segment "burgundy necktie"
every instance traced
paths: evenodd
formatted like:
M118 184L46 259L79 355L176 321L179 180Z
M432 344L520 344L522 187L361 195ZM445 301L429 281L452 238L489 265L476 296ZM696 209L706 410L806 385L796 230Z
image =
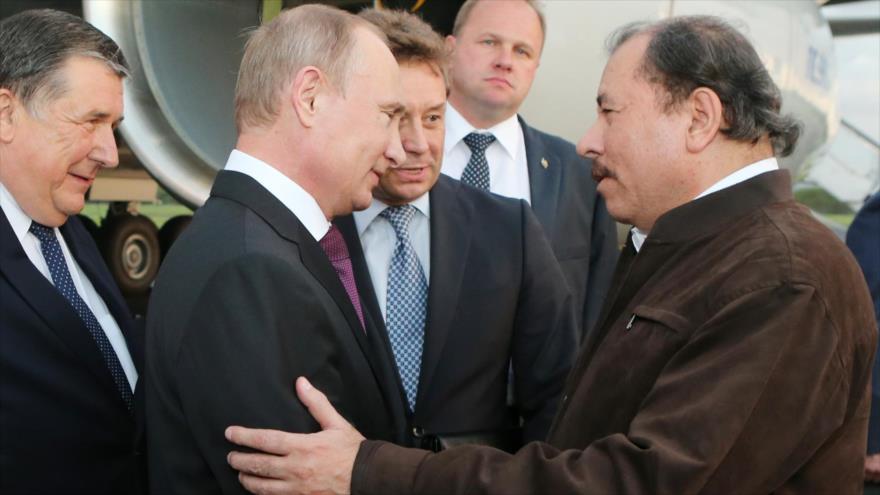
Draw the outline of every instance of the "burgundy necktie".
M319 242L322 248L331 262L354 308L363 328L365 328L363 315L352 266L347 246L343 237L336 225L331 224L330 230L325 235Z

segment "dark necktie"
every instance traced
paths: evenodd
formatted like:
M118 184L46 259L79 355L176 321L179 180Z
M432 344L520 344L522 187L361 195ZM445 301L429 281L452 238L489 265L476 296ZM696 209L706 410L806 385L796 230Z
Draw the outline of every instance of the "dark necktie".
M411 243L408 228L416 210L410 205L386 208L380 215L390 222L396 233L397 241L392 257L388 277L386 309L386 325L395 359L410 409L414 411L417 394L423 346L428 290L427 281L416 253Z
M113 380L127 407L131 410L133 398L131 389L117 355L113 349L109 340L92 312L78 293L72 279L59 242L53 229L33 221L29 230L39 239L41 251L49 269L54 286L70 304L83 322L97 345L112 376Z
M322 238L319 243L329 259L339 278L354 308L363 329L365 329L364 319L361 306L348 249L344 239L341 233L336 225L331 224L329 231Z
M485 154L487 148L496 138L491 134L471 133L464 137L464 141L471 151L471 156L461 176L461 182L465 183L484 190L490 190L490 178L488 164Z

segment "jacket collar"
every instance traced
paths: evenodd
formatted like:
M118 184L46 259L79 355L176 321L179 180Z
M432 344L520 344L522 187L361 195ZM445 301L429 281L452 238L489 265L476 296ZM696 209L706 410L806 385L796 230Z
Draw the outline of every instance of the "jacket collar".
M765 173L730 187L686 203L667 212L659 217L648 236L645 245L675 243L716 234L723 229L727 222L763 206L792 199L790 174L786 169Z

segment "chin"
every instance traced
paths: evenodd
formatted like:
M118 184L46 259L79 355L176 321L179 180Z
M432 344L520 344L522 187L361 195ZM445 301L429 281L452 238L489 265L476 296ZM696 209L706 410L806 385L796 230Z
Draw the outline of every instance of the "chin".
M366 199L362 198L356 198L352 203L352 211L361 211L367 209L371 205L372 199L372 195L367 195ZM347 212L346 214L351 212Z
M59 207L57 212L59 216L67 217L79 214L85 207L85 202L84 198L79 198L79 200L72 200L67 202Z

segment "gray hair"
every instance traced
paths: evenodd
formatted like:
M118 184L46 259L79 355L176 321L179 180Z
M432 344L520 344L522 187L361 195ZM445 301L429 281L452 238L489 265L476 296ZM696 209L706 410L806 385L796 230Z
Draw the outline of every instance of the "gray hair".
M687 99L694 90L700 87L709 88L717 94L723 106L723 115L728 127L720 131L733 140L756 143L763 135L768 135L777 156L787 156L793 151L801 131L801 124L790 116L780 114L782 100L780 90L773 81L750 42L736 29L720 18L712 16L681 16L650 23L635 23L622 27L609 37L607 47L611 53L634 36L645 34L651 37L638 73L649 82L663 88L666 93L665 109L672 109Z
M280 113L279 95L295 74L304 67L313 66L323 71L329 83L344 93L348 78L356 62L354 30L360 26L375 33L382 41L386 41L385 37L376 27L354 15L336 8L322 5L304 5L284 11L270 22L253 31L246 44L235 90L235 120L239 131L251 126L260 126L272 124Z
M66 82L61 75L61 69L68 59L75 56L94 58L104 62L118 77L125 77L129 75L127 63L119 46L105 34L79 17L69 13L48 9L23 11L0 21L0 87L11 91L32 115L37 116L43 105L63 95L67 89Z
M474 7L480 0L466 0L459 9L454 20L452 32L453 36L458 37L460 33L467 21ZM546 36L546 21L544 13L540 3L536 0L523 0L533 9L538 16L542 34L542 51Z

